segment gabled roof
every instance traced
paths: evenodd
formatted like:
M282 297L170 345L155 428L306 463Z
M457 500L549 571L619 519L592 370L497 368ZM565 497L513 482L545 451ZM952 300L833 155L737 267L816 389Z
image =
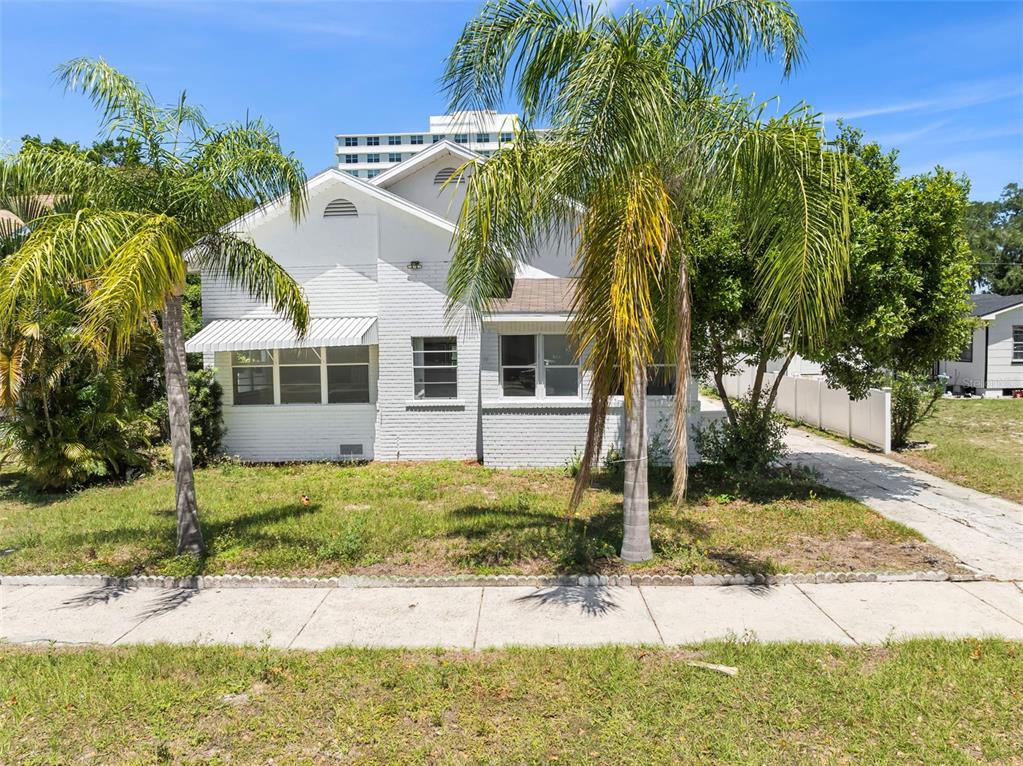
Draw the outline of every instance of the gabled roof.
M306 184L306 192L309 194L331 183L336 183L359 191L370 196L383 203L394 207L441 228L450 233L455 232L455 225L446 219L408 200L364 180L352 176L332 166L310 178ZM282 197L258 207L229 223L224 228L228 230L244 225L257 225L289 210L289 201L287 197Z
M385 188L398 181L411 175L443 154L451 154L459 160L458 165L477 159L481 159L480 155L446 139L433 144L429 147L417 153L411 158L389 168L369 182L376 186Z
M1004 296L991 293L977 294L970 296L973 303L972 316L980 318L990 318L1009 309L1023 306L1023 295L1012 295Z

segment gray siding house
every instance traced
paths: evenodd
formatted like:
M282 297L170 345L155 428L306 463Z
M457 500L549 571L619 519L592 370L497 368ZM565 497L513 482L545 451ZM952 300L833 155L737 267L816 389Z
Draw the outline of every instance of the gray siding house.
M481 323L445 315L447 271L465 184L444 184L454 170L477 155L444 140L367 181L331 168L308 181L308 213L296 227L284 203L258 208L229 226L248 235L302 284L312 310L310 331L301 340L270 308L223 282L205 275L202 284L204 328L186 343L188 352L202 352L206 366L214 368L225 391L226 452L251 461L368 459L383 460L467 459L501 467L562 465L584 446L589 409L589 381L573 357L566 338L573 281L570 275L573 242L553 242L517 274L511 296ZM656 443L667 445L674 388L662 375L650 388L649 431ZM605 445L620 444L623 404L616 400L609 414ZM692 428L700 421L695 385L687 393Z
M979 321L971 340L958 359L938 362L938 373L948 375L950 387L954 393L970 393L986 397L1012 396L1016 391L1023 391L1023 295L1002 296L991 294L972 295L974 317Z

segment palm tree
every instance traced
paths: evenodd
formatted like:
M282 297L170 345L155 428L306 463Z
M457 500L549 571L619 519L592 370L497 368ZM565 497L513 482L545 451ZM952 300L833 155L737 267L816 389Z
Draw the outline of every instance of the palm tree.
M260 120L218 126L208 123L201 110L187 102L184 92L172 106L159 106L149 92L102 60L82 59L67 62L56 71L66 90L84 92L101 113L103 127L110 137L122 136L140 143L141 164L127 169L110 167L79 152L27 143L17 155L0 160L0 196L12 189L73 196L81 200L76 212L41 216L32 223L26 240L0 266L0 327L12 328L25 307L35 305L49 289L87 290L80 331L84 346L104 358L126 354L137 332L159 313L163 332L164 363L175 479L178 554L204 554L193 475L182 305L187 270L192 269L233 281L289 319L300 334L305 331L309 312L302 290L278 264L252 242L221 227L251 207L287 195L293 220L299 221L305 209L305 175L298 160L280 149L276 133Z
M846 269L843 184L839 158L823 145L819 128L804 110L766 123L746 100L722 93L721 83L758 52L781 58L786 74L799 59L802 31L790 6L780 0L671 0L648 12L632 8L616 17L582 0L492 0L465 27L450 56L444 78L453 110L497 108L508 89L516 95L523 116L515 143L476 168L468 181L449 279L449 309L465 306L478 318L505 291L516 266L552 236L574 233L577 247L574 264L578 282L570 331L592 381L592 403L586 447L572 502L578 503L600 450L610 395L620 387L625 399L623 560L635 561L650 558L645 404L647 367L660 354L676 363L677 385L673 423L674 498L681 502L687 483L687 393L690 358L690 285L684 233L693 209L715 195L734 194L742 205L749 236L769 246L759 275L771 314L765 320L773 333L797 320L807 324L812 338L836 311ZM551 126L541 137L530 129L541 122Z

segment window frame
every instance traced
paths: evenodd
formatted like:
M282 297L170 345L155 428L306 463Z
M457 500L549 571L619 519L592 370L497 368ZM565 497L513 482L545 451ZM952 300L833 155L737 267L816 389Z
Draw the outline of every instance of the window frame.
M402 136L398 135L389 135L387 138L387 146L400 146L402 143Z
M380 163L380 153L367 153L365 162L371 164Z
M418 402L430 400L437 401L453 401L458 399L458 340L456 336L434 336L415 336L411 338L412 362L412 398ZM424 373L422 382L423 390L423 396L417 396L417 371L429 369L449 369L454 370L454 381L449 383L445 381L426 381ZM416 354L422 354L422 362L426 362L427 354L450 354L453 358L453 364L447 365L416 363ZM454 392L452 396L431 396L426 393L430 385L454 385ZM424 348L416 349L417 341L421 341L420 346L427 340L434 341L451 341L451 350L435 349L428 350Z
M379 136L366 136L366 146L380 146L380 141Z
M454 143L461 145L469 144L469 134L465 133L458 133L454 135Z
M1012 343L1010 360L1012 365L1023 365L1023 325L1011 325L1011 333Z
M514 140L514 132L501 132L499 139L501 143L506 143L510 142Z
M491 133L476 133L476 143L491 143Z
M432 143L437 143L442 141L446 139L446 134L432 134Z
M397 164L402 161L402 152L388 152L388 162Z
M959 363L973 363L974 359L974 342L975 340L971 332L970 339L960 352L959 356L955 361Z
M344 139L344 147L355 147L359 146L359 142L358 137L346 136Z
M498 352L498 385L500 389L501 398L511 400L526 399L569 400L580 398L581 383L580 364L577 359L571 364L548 364L546 358L546 337L561 337L566 339L566 343L570 343L567 333L503 333L499 335ZM533 337L533 361L532 365L504 364L504 339L508 337ZM510 395L505 392L505 369L533 370L534 378L534 390L532 394ZM549 394L547 390L547 373L548 369L574 369L576 374L575 392L571 394Z
M376 177L382 172L378 169L374 168L375 169L367 169L366 174L366 178L371 179Z
M372 346L362 346L367 349L365 362L327 362L329 348L347 348L343 346L328 346L304 347L314 351L319 355L318 364L304 363L280 363L280 352L294 349L256 349L248 351L228 351L231 370L232 400L231 406L272 406L276 407L315 406L343 406L375 404L375 381L373 375L373 355ZM328 366L365 366L367 371L368 400L361 402L329 402ZM319 367L320 398L318 402L283 402L281 394L281 367ZM266 402L238 403L236 399L236 381L235 370L244 368L271 368L272 401ZM235 354L259 352L265 352L270 355L269 363L243 364L239 365L235 363Z
M410 145L424 145L424 135L420 134L414 134L410 136Z
M357 164L359 160L358 159L359 154L345 153L344 156L344 164Z

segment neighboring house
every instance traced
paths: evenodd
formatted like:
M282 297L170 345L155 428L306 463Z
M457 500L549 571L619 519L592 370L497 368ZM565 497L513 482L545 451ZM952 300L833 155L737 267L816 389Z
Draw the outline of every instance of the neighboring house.
M988 397L1012 396L1014 392L1023 390L1023 295L1002 296L991 294L972 295L973 315L979 321L971 340L958 359L941 361L937 367L938 373L949 376L949 386L954 393L968 393Z
M469 459L496 466L562 465L584 447L589 413L589 381L573 359L566 336L574 280L569 278L573 243L553 243L518 274L511 293L481 325L463 314L450 319L445 315L447 275L455 226L466 184L444 183L457 168L479 156L449 141L441 141L368 182L332 168L308 181L308 216L296 227L284 202L256 209L229 225L248 234L302 284L312 309L309 331L302 340L268 308L222 281L205 277L202 286L204 328L186 343L189 352L203 352L205 364L216 368L224 389L225 451L253 461L360 459L394 460ZM648 422L652 440L665 445L670 425L672 384L661 377L651 384ZM604 445L620 444L623 406L618 398L609 414ZM695 385L688 391L694 427L700 417Z
M512 142L519 123L518 115L497 113L493 111L469 111L453 115L429 116L429 130L394 133L340 134L336 135L336 151L338 168L356 177L373 179L400 162L407 160L434 144L448 140L485 157L492 155L497 149Z

